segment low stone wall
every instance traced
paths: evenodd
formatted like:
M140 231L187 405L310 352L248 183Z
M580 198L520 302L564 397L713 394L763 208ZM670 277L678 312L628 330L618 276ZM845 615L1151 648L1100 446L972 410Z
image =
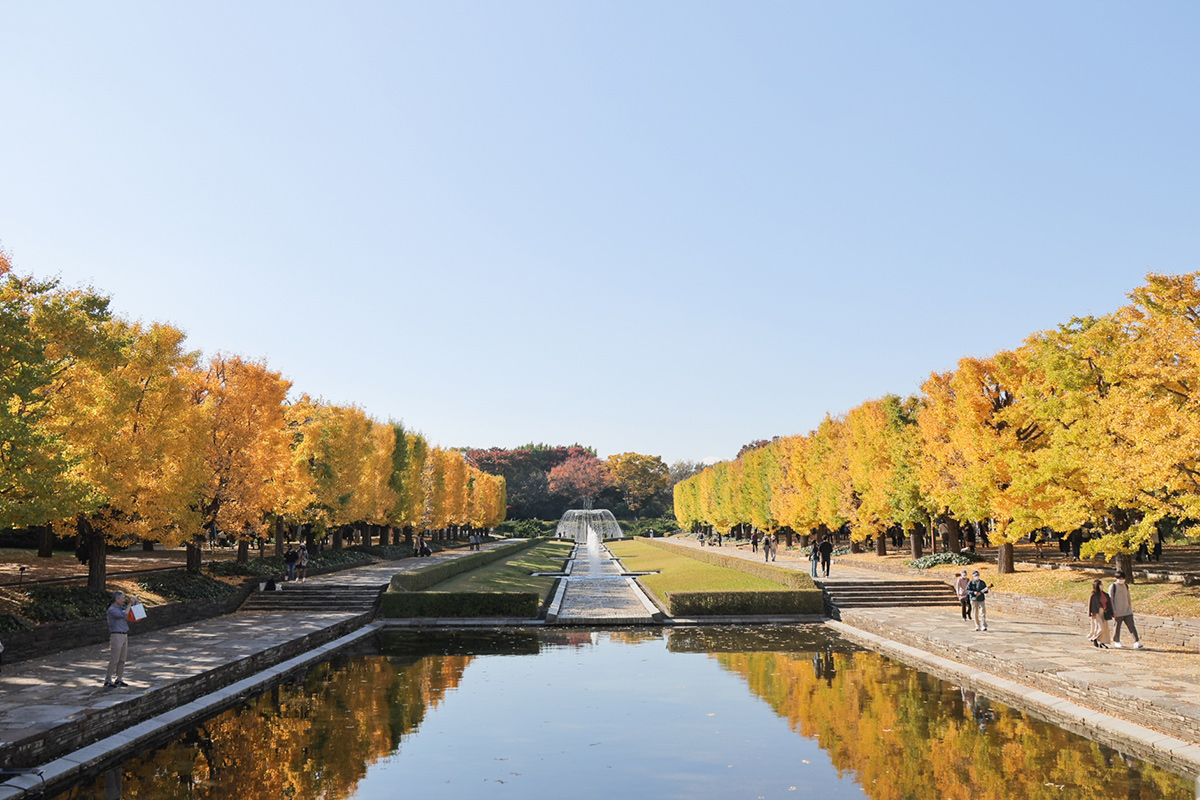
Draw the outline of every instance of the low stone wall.
M3 637L5 663L13 663L49 655L78 647L106 643L110 637L105 617L90 618L43 624L29 630L6 633ZM148 607L146 619L130 625L131 637L166 628L188 624L232 613L239 608L259 582L259 578L245 580L240 589L224 598L171 603Z
M885 638L991 673L1079 704L1194 743L1200 743L1200 708L1192 707L1181 709L1177 704L1170 706L1153 702L1140 695L1093 683L1081 674L1072 677L1027 669L1016 663L970 647L955 645L892 626L863 613L849 609L842 612L842 622Z
M1083 631L1089 629L1089 617L1082 602L1050 599L993 590L988 593L988 608L989 612L1040 619L1052 623L1076 627ZM1200 619L1185 617L1164 617L1137 613L1135 604L1135 623L1142 640L1151 645L1200 651ZM874 565L854 560L848 566L916 578L937 579L940 575L897 565L883 564ZM953 581L945 580L948 586ZM1122 636L1129 636L1124 630Z
M274 665L332 641L363 626L370 621L370 613L351 618L232 663L222 665L107 708L95 710L70 723L0 746L0 768L35 766L79 749L158 714L168 711Z

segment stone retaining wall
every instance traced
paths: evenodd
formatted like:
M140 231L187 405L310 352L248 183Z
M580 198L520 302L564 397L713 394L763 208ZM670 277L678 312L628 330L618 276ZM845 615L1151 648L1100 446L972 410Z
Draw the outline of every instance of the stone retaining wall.
M106 643L110 637L105 617L89 618L37 625L33 629L3 634L5 663L14 663L53 654L77 647ZM168 603L147 608L147 618L130 626L131 637L166 628L188 624L232 613L238 609L261 580L255 578L246 580L236 592L220 599Z
M1184 715L1178 705L1168 706L1153 702L1134 693L1092 683L1084 676L1072 677L1031 670L1011 661L999 658L990 653L929 638L905 629L895 627L852 609L842 611L842 622L860 629L1029 686L1085 706L1194 743L1200 743L1200 707L1188 707Z
M370 621L371 614L363 614L255 654L246 658L205 671L108 708L93 711L70 723L0 746L0 768L35 766L81 748L153 716L163 713L302 653L325 644L361 627Z

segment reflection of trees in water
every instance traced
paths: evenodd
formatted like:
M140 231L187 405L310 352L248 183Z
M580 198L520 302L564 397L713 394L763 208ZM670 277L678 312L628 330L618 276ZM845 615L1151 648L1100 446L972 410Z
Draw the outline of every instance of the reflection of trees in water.
M822 650L802 654L740 653L714 656L725 668L738 675L801 735L817 740L839 771L853 773L872 800L940 800L969 797L973 800L1043 799L1070 797L1159 799L1196 797L1193 781L1142 761L1126 760L1113 750L1003 706L993 706L973 692L949 691L941 681L872 653L842 653Z
M264 800L284 798L337 800L351 796L370 765L396 751L403 736L412 732L449 691L458 685L470 656L438 656L403 664L379 656L316 666L302 683L279 685L240 708L226 712L198 726L158 750L128 761L124 766L123 800L194 798ZM104 797L104 777L66 794L63 799Z

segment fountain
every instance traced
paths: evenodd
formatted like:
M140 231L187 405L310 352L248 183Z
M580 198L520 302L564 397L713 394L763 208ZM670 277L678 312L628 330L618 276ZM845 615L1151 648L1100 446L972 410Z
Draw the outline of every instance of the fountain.
M599 541L625 537L611 510L586 508L569 510L564 513L554 533L557 538L573 539L577 544L589 547L589 533L595 531Z

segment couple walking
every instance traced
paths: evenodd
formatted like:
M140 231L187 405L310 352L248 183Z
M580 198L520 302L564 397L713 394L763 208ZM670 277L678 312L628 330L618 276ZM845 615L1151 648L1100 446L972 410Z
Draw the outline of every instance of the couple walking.
M1121 628L1123 624L1134 637L1133 649L1143 649L1134 621L1129 589L1123 572L1118 570L1115 574L1116 581L1111 585L1108 593L1104 592L1098 579L1093 582L1093 590L1088 602L1088 609L1091 626L1088 639L1097 647L1106 649L1110 646L1118 648L1124 647L1120 641ZM1115 635L1109 631L1108 620L1115 620Z
M966 570L963 570L956 580L955 585L956 593L960 601L963 620L974 620L976 631L987 631L986 602L986 597L989 587L981 578L978 570L972 571L970 579Z

